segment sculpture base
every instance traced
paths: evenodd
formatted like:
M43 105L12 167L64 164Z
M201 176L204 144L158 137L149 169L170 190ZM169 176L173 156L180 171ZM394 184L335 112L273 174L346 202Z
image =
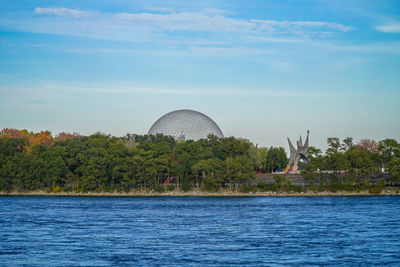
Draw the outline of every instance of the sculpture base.
M298 166L296 165L295 164L292 168L292 173L294 174L298 173Z
M298 173L298 167L297 165L293 165L293 166L288 164L286 167L285 172L284 170L284 174L288 174L291 168L292 171L292 174L294 174Z

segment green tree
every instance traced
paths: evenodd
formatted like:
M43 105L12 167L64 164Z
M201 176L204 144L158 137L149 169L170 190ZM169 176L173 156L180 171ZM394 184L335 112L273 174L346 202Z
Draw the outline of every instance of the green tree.
M202 186L207 190L213 191L217 191L219 188L221 184L224 181L221 172L223 169L223 164L221 160L216 158L211 158L213 159L201 160L198 162L192 167L194 172L200 172L202 176Z
M340 142L339 138L335 137L329 137L328 139L327 137L328 149L326 150L326 154L328 155L336 153L338 153L341 145L340 146Z
M341 145L340 150L344 152L348 151L352 149L353 149L354 145L353 142L353 138L351 137L346 137L343 141L343 143Z
M266 160L266 164L271 172L271 173L281 169L284 169L287 164L288 160L285 150L281 147L272 147L268 150Z
M255 179L255 173L250 160L246 157L242 155L237 157L233 159L232 168L233 166L233 175L236 181L236 187L237 187Z
M326 159L328 169L331 170L333 170L337 172L348 170L350 166L349 158L344 154L339 152L334 153L330 154L329 154Z
M378 144L378 148L380 156L381 167L383 168L395 157L400 157L400 144L394 139L387 139L380 141Z
M262 171L265 172L267 168L267 159L268 149L265 147L260 147L262 148L258 148L257 151L256 165L257 169Z
M374 161L373 162L373 157L372 153L367 151L358 149L353 149L355 150L348 151L346 154L347 158L349 162L349 173L356 176L367 176L374 172L376 172L377 167Z
M387 165L388 167L389 175L391 183L398 184L400 183L400 158L397 158L393 157L389 162Z

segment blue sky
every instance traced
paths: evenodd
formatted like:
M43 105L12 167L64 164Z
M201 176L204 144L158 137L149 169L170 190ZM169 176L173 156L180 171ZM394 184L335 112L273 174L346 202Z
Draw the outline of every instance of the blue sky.
M356 141L362 138L384 139L388 137L400 139L400 1L324 1L167 1L103 1L99 0L85 1L12 1L2 0L0 4L0 128L25 128L35 131L48 129L55 134L63 131L89 134L99 131L119 136L129 133L146 133L154 121L163 114L176 109L190 108L205 113L216 121L226 136L244 137L263 146L286 146L286 135L293 139L310 129L311 145L326 148L326 137L335 136L342 138L352 136Z

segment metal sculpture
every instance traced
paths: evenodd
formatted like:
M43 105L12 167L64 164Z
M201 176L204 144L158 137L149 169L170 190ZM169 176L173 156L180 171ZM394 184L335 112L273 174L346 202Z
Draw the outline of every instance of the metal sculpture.
M149 136L150 135L162 134L172 136L178 140L198 140L203 138L207 138L208 135L212 134L220 138L224 137L222 132L216 123L210 118L204 114L193 110L177 110L166 114L157 120L151 127L148 132Z
M298 163L301 158L304 162L308 162L307 155L308 157L309 137L309 131L307 131L307 137L305 142L303 146L301 135L300 138L297 142L297 148L296 150L288 137L288 141L290 149L290 157L289 162L287 165L284 173L287 174L289 173L290 169L292 169L292 173L297 173L298 171Z

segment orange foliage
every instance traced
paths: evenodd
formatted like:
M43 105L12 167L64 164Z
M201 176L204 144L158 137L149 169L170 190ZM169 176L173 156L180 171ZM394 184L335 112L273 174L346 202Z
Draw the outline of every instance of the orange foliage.
M49 145L53 144L53 138L50 131L42 131L38 133L36 133L35 132L34 137L31 143L31 145L42 144Z
M25 146L26 151L30 153L31 147L31 146L39 144L50 145L54 144L53 143L53 138L50 131L42 131L37 133L31 132L25 129L22 130L5 128L1 131L0 130L0 135L4 138L11 138L26 139L27 141L27 146Z
M27 137L28 133L29 134L27 130L26 129L22 130L13 129L5 128L4 129L0 131L0 135L4 138L12 138L21 139Z
M71 139L75 139L82 138L82 135L81 135L77 133L69 134L71 133L69 133L62 132L58 134L54 139L54 141L63 141Z
M55 138L53 138L50 131L42 131L35 133L31 131L31 132L25 129L21 130L8 128L4 128L4 129L0 131L0 137L4 138L8 138L25 139L27 144L24 148L25 148L27 152L30 152L33 145L43 144L46 145L52 145L56 141L63 141L67 140L72 139L82 138L83 136L77 133L72 134L63 132L59 133Z

